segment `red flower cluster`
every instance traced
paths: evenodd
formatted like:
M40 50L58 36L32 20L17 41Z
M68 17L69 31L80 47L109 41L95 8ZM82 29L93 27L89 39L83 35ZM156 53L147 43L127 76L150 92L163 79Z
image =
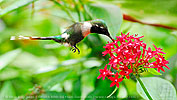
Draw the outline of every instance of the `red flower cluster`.
M157 71L160 72L160 70L165 71L163 68L163 66L169 69L169 67L165 64L168 64L168 61L164 59L163 54L166 54L160 50L162 50L161 48L157 48L154 44L154 46L156 50L154 51L149 47L150 48L146 49L146 44L141 41L140 39L145 36L138 37L136 33L135 35L123 34L121 32L121 36L117 36L116 38L118 39L112 41L114 41L114 42L106 44L104 47L106 51L103 52L103 56L107 55L108 53L110 56L110 57L108 65L110 65L109 71L107 68L107 64L104 69L100 69L100 74L98 77L98 79L102 77L104 81L105 77L106 77L112 81L111 85L109 86L111 87L115 85L118 87L119 87L119 82L123 81L124 78L125 80L125 76L128 79L131 77L129 76L131 73L138 74L139 67L140 68L157 68ZM114 69L114 73L112 72ZM110 70L113 69L112 71Z

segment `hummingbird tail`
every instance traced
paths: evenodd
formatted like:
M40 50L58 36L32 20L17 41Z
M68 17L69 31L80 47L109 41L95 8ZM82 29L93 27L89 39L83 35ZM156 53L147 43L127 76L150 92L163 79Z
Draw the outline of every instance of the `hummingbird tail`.
M54 40L54 38L52 37L33 37L19 36L11 36L10 40Z

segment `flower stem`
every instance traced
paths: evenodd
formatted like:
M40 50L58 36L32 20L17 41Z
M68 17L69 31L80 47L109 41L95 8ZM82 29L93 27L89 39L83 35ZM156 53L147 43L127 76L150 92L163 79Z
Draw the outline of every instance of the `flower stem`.
M83 5L85 5L82 0L79 0L80 3L83 8L83 14L85 21L91 20L95 19L90 15L91 14L87 12L85 6Z
M73 0L75 7L75 9L78 15L78 19L80 23L81 21L81 16L79 7L79 3L76 2L76 0Z
M145 86L142 81L139 77L138 75L137 77L136 77L142 88L149 100L153 100Z
M113 92L108 96L106 97L108 98L112 96L117 90L118 89L117 86L116 86Z
M51 0L58 6L62 8L60 9L63 9L65 11L72 21L72 22L76 22L74 18L73 18L71 14L66 8L67 7L62 6L60 3L55 0Z

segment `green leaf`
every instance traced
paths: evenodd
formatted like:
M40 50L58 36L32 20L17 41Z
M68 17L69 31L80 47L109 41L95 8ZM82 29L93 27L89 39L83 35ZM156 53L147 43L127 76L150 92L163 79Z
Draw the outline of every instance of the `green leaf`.
M124 81L124 85L128 93L128 96L136 96L139 95L135 92L136 90L136 88L132 88L132 87L136 87L136 82L133 80L127 79L129 80L124 80L123 83ZM120 86L121 88L121 85Z
M13 79L19 77L21 75L19 70L16 69L11 67L6 67L8 68L4 68L1 72L0 70L0 81L3 81ZM8 73L8 74L7 75L7 73Z
M13 86L12 85L11 81L5 81L0 92L0 100L14 100L15 95L15 91Z
M65 71L67 72L62 72L57 75L53 77L47 82L44 84L44 88L46 89L50 89L50 88L58 83L59 83L65 80L65 79L71 71Z
M176 96L176 91L173 85L168 81L167 80L156 77L147 77L145 78L141 78L141 79L143 82L146 88L153 99L154 100L175 100L177 99ZM137 91L144 99L148 100L148 99L138 81L137 84Z
M0 3L4 1L2 0L0 0Z
M79 78L79 79L73 82L73 86L72 95L74 97L76 97L71 100L76 100L81 97L81 78ZM78 97L78 98L77 99L77 97Z
M177 67L177 52L176 54L172 56L169 60L169 62L168 66L172 69L176 67Z
M170 58L169 60L168 58L169 64L167 65L170 69L171 70L166 70L165 68L165 72L163 74L164 76L169 75L170 72L170 74L173 78L173 82L175 82L175 79L177 82L177 77L176 73L177 69L177 53L171 57Z
M38 1L36 0L19 0L14 3L6 7L5 9L1 10L0 14L0 18L1 17L15 10L28 5L35 1Z
M87 99L85 97L91 92L94 90L95 81L97 80L97 75L99 74L98 69L99 68L91 68L93 69L89 69L89 71L84 71L80 73L82 73L81 77L82 91L82 95L84 98L82 99Z
M121 25L122 21L122 14L119 7L114 5L97 4L91 4L93 5L88 5L86 8L91 15L92 15L94 19L101 19L105 20L106 24L107 23L109 31L114 38L117 33Z
M16 92L16 95L19 95L17 96L21 95L25 95L30 92L32 92L28 90L34 87L32 86L35 85L31 82L31 78L30 77L26 77L26 75L22 74L24 75L20 77L22 78L16 78L12 80L12 83ZM19 90L20 88L20 92Z
M96 83L95 90L88 94L86 98L86 100L95 100L93 99L97 100L99 98L104 99L102 100L107 99L108 99L108 100L112 98L116 98L117 97L116 94L117 96L117 91L108 98L106 97L108 96L114 91L115 87L114 85L114 87L110 87L111 81L109 81L106 79L104 80L100 79L96 81Z
M41 97L42 100L68 100L67 97L67 95L63 92L47 91L46 90L45 95L44 93Z
M127 98L128 96L128 92L126 88L121 84L119 88L119 91L117 97L120 98ZM130 95L129 94L129 96L130 96Z
M154 75L163 75L161 73L157 72L158 71L153 68L148 68L148 72L149 72Z
M4 54L5 55L0 56L0 70L1 70L6 66L12 61L17 57L15 56L18 56L21 51L21 49L18 49L11 51Z

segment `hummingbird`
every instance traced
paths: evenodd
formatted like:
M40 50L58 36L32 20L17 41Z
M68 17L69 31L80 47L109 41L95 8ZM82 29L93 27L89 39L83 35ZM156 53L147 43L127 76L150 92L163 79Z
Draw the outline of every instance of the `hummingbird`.
M83 40L83 39L91 33L102 34L108 36L113 42L113 38L110 35L106 24L104 20L100 19L97 19L95 20L81 22L77 22L68 27L61 35L45 37L36 37L32 36L32 37L21 36L15 37L17 36L11 36L11 39L9 40L54 40L56 42L63 44L63 45L72 47L71 50L75 53L77 49L79 55L80 51L77 47L76 44Z

